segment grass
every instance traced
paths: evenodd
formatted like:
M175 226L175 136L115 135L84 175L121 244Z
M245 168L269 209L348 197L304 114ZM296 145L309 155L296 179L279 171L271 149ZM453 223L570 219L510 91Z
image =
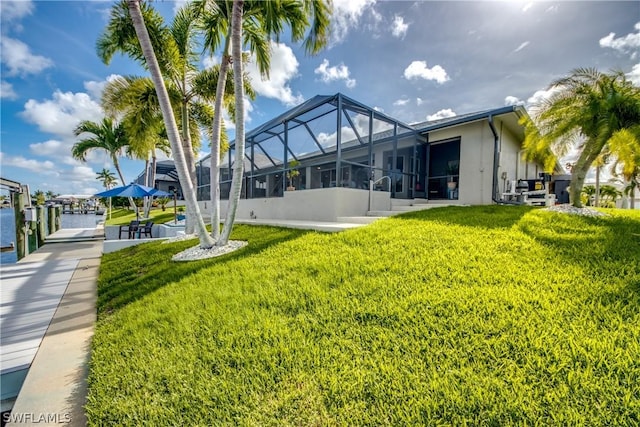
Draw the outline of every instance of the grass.
M128 225L131 221L136 219L136 215L135 212L128 209L116 209L114 208L110 219L106 221L106 225ZM174 220L174 213L173 208L162 211L162 209L154 209L156 208L150 210L149 220L151 220L158 224L166 223Z
M141 245L103 256L98 286L98 321L93 342L87 410L90 425L638 425L640 419L640 214L615 210L606 218L577 217L523 207L488 207L442 208L407 214L335 235L265 227L236 226L233 239L249 240L249 246L228 256L192 263L171 263L170 257L194 242Z

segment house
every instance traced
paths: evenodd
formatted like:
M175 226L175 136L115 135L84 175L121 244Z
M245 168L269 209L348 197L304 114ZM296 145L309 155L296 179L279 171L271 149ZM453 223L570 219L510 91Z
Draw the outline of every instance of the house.
M522 106L510 106L421 123L407 124L339 93L327 96L318 95L254 129L246 134L243 190L237 218L258 218L333 221L343 217L364 216L371 212L390 211L395 205L422 204L489 204L500 201L501 195L509 190L512 182L521 179L535 180L543 170L541 165L522 161L523 127L518 120L528 114ZM232 142L222 162L220 172L221 208L225 212L230 186L236 143ZM209 208L210 156L198 162L198 197L204 213Z

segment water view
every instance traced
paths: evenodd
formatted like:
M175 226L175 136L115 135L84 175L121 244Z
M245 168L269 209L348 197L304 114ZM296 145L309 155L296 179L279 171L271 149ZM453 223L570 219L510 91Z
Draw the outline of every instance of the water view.
M12 242L16 243L14 209L0 209L0 244L3 248L9 246ZM94 228L96 224L104 219L105 216L92 214L61 214L61 228L65 229L76 228ZM0 253L0 264L8 264L17 262L17 253L14 249L13 251Z

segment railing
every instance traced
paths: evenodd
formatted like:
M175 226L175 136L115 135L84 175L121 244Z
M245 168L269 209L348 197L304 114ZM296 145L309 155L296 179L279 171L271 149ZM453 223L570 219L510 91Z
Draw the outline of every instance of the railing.
M373 197L374 185L386 179L388 180L388 187L387 192L391 193L391 184L392 184L390 176L384 176L375 181L371 180L369 180L369 202L368 211L371 211L372 201ZM390 201L390 205L389 210L391 210L391 198Z
M384 179L388 179L388 192L391 192L391 184L392 184L390 176L384 176L375 181L370 180L370 191L373 191L373 186L378 183L384 180Z

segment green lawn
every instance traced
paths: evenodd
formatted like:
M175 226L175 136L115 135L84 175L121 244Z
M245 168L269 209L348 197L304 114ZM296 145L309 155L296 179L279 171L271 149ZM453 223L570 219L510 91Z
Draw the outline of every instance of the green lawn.
M87 410L90 425L298 425L590 425L639 425L640 415L640 213L614 210L607 218L576 217L524 207L440 208L383 220L363 228L328 234L264 227L236 226L233 239L249 240L249 247L223 257L190 263L171 263L171 255L195 243L145 244L103 256L99 281L99 318L93 343Z
M136 215L134 211L127 209L113 209L111 219L106 221L105 225L128 225L131 221L136 219ZM150 213L149 220L154 221L154 223L159 224L169 222L174 220L174 212L173 208L167 208L165 212L158 208L151 208Z

